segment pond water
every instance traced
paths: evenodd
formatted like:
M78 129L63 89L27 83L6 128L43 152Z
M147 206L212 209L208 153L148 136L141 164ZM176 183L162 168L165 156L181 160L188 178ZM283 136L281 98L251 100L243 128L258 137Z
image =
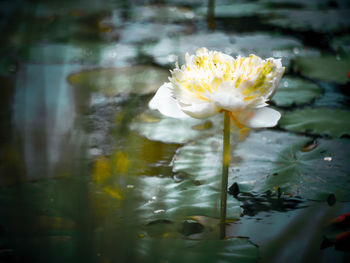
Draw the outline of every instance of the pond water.
M215 30L207 29L207 1L166 0L150 1L103 0L45 1L5 0L0 3L0 26L2 34L0 65L1 96L0 171L0 262L295 262L350 262L350 219L333 219L350 212L350 113L349 109L350 67L350 5L348 1L313 1L287 0L237 1L215 0ZM206 120L179 120L165 117L148 109L147 104L160 85L166 81L176 61L183 64L185 52L193 53L199 47L218 50L234 56L256 54L262 57L280 58L287 71L270 105L282 112L282 118L276 128L253 131L244 139L232 133L230 157L226 239L219 239L219 208L222 153L222 114Z

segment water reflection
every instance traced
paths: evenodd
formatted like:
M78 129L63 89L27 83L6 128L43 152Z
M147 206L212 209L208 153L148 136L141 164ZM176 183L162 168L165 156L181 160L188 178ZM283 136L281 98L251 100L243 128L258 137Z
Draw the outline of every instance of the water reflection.
M70 65L57 65L25 64L19 69L15 90L13 119L18 140L23 144L23 159L25 163L27 179L31 180L40 178L51 177L63 172L66 167L73 164L76 157L76 151L79 151L79 141L81 138L78 130L74 130L74 123L76 116L76 111L72 91L66 81L67 76L72 70L76 70L80 66Z

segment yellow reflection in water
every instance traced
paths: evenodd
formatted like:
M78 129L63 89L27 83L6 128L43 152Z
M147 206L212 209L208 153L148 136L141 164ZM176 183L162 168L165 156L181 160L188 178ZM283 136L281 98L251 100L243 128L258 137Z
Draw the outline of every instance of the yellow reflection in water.
M116 171L119 174L123 174L127 172L129 167L129 159L126 154L120 151L117 151L113 156L114 161L115 159Z
M111 175L111 171L110 166L107 159L106 158L102 156L103 157L100 157L95 161L93 170L92 179L93 181L101 183L102 182L106 181Z

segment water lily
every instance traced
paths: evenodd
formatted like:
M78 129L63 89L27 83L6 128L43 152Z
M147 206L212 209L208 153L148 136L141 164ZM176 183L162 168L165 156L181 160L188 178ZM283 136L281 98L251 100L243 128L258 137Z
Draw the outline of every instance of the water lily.
M171 72L170 82L163 84L159 89L149 104L149 108L158 110L163 114L170 117L181 118L191 117L196 118L206 118L223 111L228 111L231 118L238 127L260 128L267 127L271 127L276 125L281 116L279 112L273 109L266 107L269 100L275 92L285 69L282 65L280 59L269 58L265 60L255 55L234 58L220 52L214 51L208 51L205 47L197 50L196 55L192 55L186 54L186 62L180 69L178 65Z
M186 54L186 63L181 68L177 65L171 72L170 82L163 84L149 103L149 108L158 110L163 114L170 117L181 118L191 117L200 119L209 117L224 111L223 150L221 201L220 216L221 226L220 237L225 238L226 207L229 159L230 119L241 130L248 128L255 128L272 127L277 124L281 116L279 112L268 107L267 103L275 92L285 70L280 59L269 58L264 60L255 55L234 58L221 52L209 51L205 48L199 48L195 55Z

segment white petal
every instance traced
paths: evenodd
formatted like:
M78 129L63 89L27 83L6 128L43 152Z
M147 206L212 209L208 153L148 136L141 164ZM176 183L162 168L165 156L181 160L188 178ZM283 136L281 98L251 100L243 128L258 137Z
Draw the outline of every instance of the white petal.
M245 107L246 105L241 96L234 91L236 90L232 90L231 93L227 92L215 92L210 95L210 100L214 103L215 103L218 108L223 109L230 111L236 111Z
M258 128L271 127L276 126L281 116L281 114L277 111L271 108L265 107L253 110L250 111L242 112L241 113L236 115L237 119L245 126L252 128Z
M185 106L183 106L182 105L181 110L190 116L194 118L198 118L199 119L211 117L219 112L219 110L215 105L215 104L208 102L204 102L202 103L198 103Z
M164 115L175 118L189 118L189 116L184 113L178 106L177 102L175 100L171 95L172 95L172 84L170 83L164 83L158 90L155 95L151 100L148 105L150 109L158 110Z
M285 67L282 67L281 59L277 59L269 58L274 61L276 74L272 81L273 81L272 85L270 89L267 93L265 97L267 98L265 99L271 99L275 93L279 85L281 79L285 71Z

